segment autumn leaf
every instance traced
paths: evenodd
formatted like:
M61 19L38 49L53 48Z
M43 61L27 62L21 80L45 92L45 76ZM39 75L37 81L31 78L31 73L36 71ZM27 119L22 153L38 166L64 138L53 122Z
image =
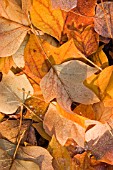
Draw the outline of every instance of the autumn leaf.
M47 150L41 147L35 146L33 146L19 147L16 158L13 163L12 159L13 161L13 156L15 149L16 146L13 144L5 140L1 139L0 140L0 168L1 166L3 170L7 165L8 169L10 167L14 168L10 170L15 170L15 165L17 169L19 167L17 166L20 162L20 167L23 168L23 165L26 164L24 167L27 165L31 166L31 170L34 167L39 169L44 170L53 170L52 163L52 157ZM26 169L21 169L24 170Z
M106 67L109 65L107 56L106 55L103 50L103 46L100 46L94 54L89 57L90 60L100 67L104 69Z
M14 113L21 104L22 104L23 100L23 90L21 89L25 89L25 99L27 95L28 95L29 90L31 95L32 93L33 95L33 89L25 75L15 76L11 71L7 74L4 74L1 82L0 83L0 111L6 114L10 114Z
M61 9L68 12L69 11L77 6L77 0L51 0L52 2L52 6L54 9L58 8L62 8Z
M53 157L53 165L54 169L58 169L63 170L69 169L71 170L72 168L72 163L70 155L68 151L65 146L60 145L58 141L56 139L54 135L53 136L49 144L48 149L48 150Z
M19 23L23 25L28 25L28 21L27 16L23 14L23 10L21 8L21 3L19 1L15 0L1 0L0 3L0 17L2 17L8 20L15 21L13 22Z
M80 61L76 61L72 60L73 61L66 62L60 65L58 65L54 66L54 71L52 67L51 69L45 76L41 81L40 86L42 90L43 95L46 102L48 102L55 98L56 98L58 103L65 109L68 111L70 110L70 105L71 107L72 102L76 102L86 104L92 104L98 102L99 100L90 90L83 85L83 81L97 71L98 70L87 65Z
M99 4L98 4L96 8L96 14L94 18L94 26L95 30L98 34L103 36L104 37L113 38L113 30L112 26L113 18L113 2L104 2Z
M7 120L0 123L0 134L2 137L2 138L6 139L11 142L16 144L18 135L19 123L20 125L19 120ZM28 119L27 122L25 119L22 123L21 129L19 133L20 133L20 139L22 137L22 138L21 144L25 142L23 141L25 141L27 137L27 133L29 129L31 123ZM22 134L25 130L26 134L26 137L23 137L22 136Z
M52 104L50 104L48 110L45 115L43 123L43 126L47 134L51 136L54 135L60 144L63 145L66 143L67 139L71 138L75 140L80 146L84 147L84 142L85 128L83 124L83 127L79 125L80 124L81 124L81 120L79 118L79 123L78 125L78 121L76 124L76 118L78 119L78 115L77 118L75 115L75 117L68 113L68 117L67 118L67 114L64 112L66 116L65 117L60 114L59 110L57 110L56 106ZM50 118L52 117L52 119ZM51 122L50 120L51 119Z
M93 26L91 25L87 26L82 32L76 31L71 31L69 37L73 38L74 40L74 42L76 46L79 50L80 51L87 56L88 56L97 51L98 47L99 36L98 35L94 30Z
M3 19L5 18L0 18L0 43L1 41L0 46L0 57L3 57L10 56L16 52L19 48L25 37L29 29L30 28L23 25L19 24L15 22L13 22L9 20Z
M92 128L87 131L85 137L87 143L86 147L88 151L89 149L91 152L96 158L97 159L107 163L113 165L113 148L112 150L113 144L113 132L112 128L113 126L113 122L111 118L109 121L109 122L103 124L99 122L95 121L95 123L88 120L86 120L87 124L89 121L89 125L91 124L95 125Z
M6 74L8 73L11 68L14 64L14 62L12 56L8 56L10 57L1 57L0 60L0 71Z
M61 32L63 31L63 28L65 20L66 15L63 11L59 10L61 9L55 10L52 9L50 0L43 0L43 2L40 0L33 0L33 5L30 13L31 15L31 20L34 26L36 27L45 33L49 34L56 38L56 39L60 40L61 36Z

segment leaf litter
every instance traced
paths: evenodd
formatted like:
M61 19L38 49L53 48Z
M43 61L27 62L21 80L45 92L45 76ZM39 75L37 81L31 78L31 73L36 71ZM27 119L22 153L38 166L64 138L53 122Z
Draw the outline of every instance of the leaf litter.
M113 111L113 89L112 82L113 76L112 59L113 35L112 31L113 23L113 16L112 11L113 1L67 0L42 0L35 0L31 1L19 0L2 0L0 3L0 68L0 133L0 165L1 169L12 170L28 170L32 169L41 170L58 170L77 169L81 170L86 169L97 170L109 169L113 168L112 148L113 142L113 129L112 131L113 117L112 113Z

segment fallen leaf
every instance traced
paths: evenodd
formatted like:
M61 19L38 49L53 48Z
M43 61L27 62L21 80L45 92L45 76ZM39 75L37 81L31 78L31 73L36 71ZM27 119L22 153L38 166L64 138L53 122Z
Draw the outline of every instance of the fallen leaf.
M43 2L40 0L33 0L33 4L30 14L31 14L31 18L32 22L34 25L36 27L45 33L49 34L59 40L60 40L61 34L61 33L63 30L63 28L65 20L66 15L63 11L59 10L54 10L52 9L50 0L43 0Z
M81 115L79 116L83 116L89 119L95 119L95 113L93 109L92 105L87 105L81 104L77 106L73 111L75 113Z
M113 165L113 133L112 126L113 128L113 123L112 119L110 120L109 121L109 122L103 124L99 122L95 121L95 124L89 120L86 120L86 122L89 122L89 126L91 124L95 125L93 127L86 132L85 137L87 143L86 145L86 149L90 151L91 151L92 155L93 155L97 158L96 159L109 164Z
M57 169L64 170L68 169L71 170L72 168L72 163L70 155L68 151L65 146L63 146L60 144L59 143L55 137L54 134L49 144L48 149L48 150L53 157L53 165L54 169L59 170Z
M34 36L36 35L31 34L29 40L25 49L24 59L25 61L25 66L24 71L27 75L27 76L32 78L35 82L39 83L41 78L48 72L49 66L49 62L48 64L47 59L45 55L44 51L41 47L37 39L38 37Z
M29 10L30 11L32 4L31 0L27 0L26 2L26 0L22 0L22 9L24 14L28 14Z
M103 49L103 46L100 46L94 54L89 57L90 60L100 67L104 69L106 67L109 65L108 59L106 55L102 49Z
M27 170L31 169L36 170L40 170L39 166L34 162L23 160L14 160L14 162L10 170ZM3 166L3 168L4 168L4 167Z
M7 74L4 74L1 82L0 83L0 111L6 114L10 114L14 113L21 104L22 104L23 100L23 90L21 89L25 89L25 99L29 91L30 91L31 96L33 93L33 89L31 85L25 75L15 76L11 71Z
M76 102L86 104L92 104L98 102L99 100L93 92L84 86L83 82L86 78L90 76L98 70L96 69L91 67L80 61L75 60L77 61L71 60L73 61L66 62L60 65L58 65L54 66L54 71L52 67L51 69L45 76L41 81L40 85L45 101L48 102L55 98L56 98L58 103L65 109L68 111L70 111L70 107L72 103L72 102Z
M76 118L76 115L73 119L73 115L68 113L68 117L70 117L70 119L67 118L67 114L66 113L66 117L62 116L58 110L57 109L55 105L51 104L50 103L48 110L45 115L43 123L43 126L46 132L49 136L55 135L55 136L59 143L63 146L69 138L75 139L73 140L76 141L77 144L83 147L84 147L84 139L85 127L83 127L77 123L75 122ZM79 118L79 122L81 125L81 121ZM52 116L52 120L51 118ZM77 117L78 119L78 116Z
M113 30L112 26L113 22L113 2L104 2L99 4L98 4L96 8L96 14L94 18L94 28L96 32L100 35L104 37L111 38L113 38Z
M24 40L15 54L12 55L12 57L14 61L14 63L15 63L17 67L22 68L25 66L24 55L24 51L28 41L28 38L30 37L26 36Z
M39 43L36 36L32 34L31 34L27 45L25 49L25 56L24 54L25 66L24 71L27 75L27 76L32 78L35 82L39 83L41 79L45 76L51 66L56 64L60 64L66 60L68 60L74 58L84 58L85 56L76 48L72 39L66 43L59 47L55 47L50 44L46 41L45 40L43 41L42 39L41 46ZM42 45L42 49L41 47ZM46 53L46 55L44 54ZM45 53L44 52L45 50Z
M52 8L56 9L57 8L61 8L63 10L68 12L69 11L77 6L77 0L51 0L52 2Z
M103 102L99 102L99 103L92 104L94 105L92 106L94 111L95 111L95 116L96 120L101 121L99 122L105 123L109 121L111 119L113 119L113 107L105 107Z
M47 150L41 147L35 146L28 146L24 147L19 147L17 153L16 158L13 163L14 163L14 165L12 164L13 169L10 170L16 170L13 168L18 168L20 162L22 166L22 164L26 163L25 168L27 164L28 165L32 167L31 170L33 167L33 166L38 168L37 170L39 169L44 170L53 170L52 163L52 157ZM7 170L9 170L9 168L11 165L13 159L12 159L15 149L16 146L13 144L5 140L1 139L0 140L0 167L3 168L3 169L0 170L4 170L4 168L4 167L8 167ZM25 170L27 169L23 169L21 170ZM18 167L17 165L18 163Z
M87 26L82 32L76 31L71 31L69 37L74 39L74 42L76 46L84 55L88 56L97 51L98 48L99 36L94 30L93 26L91 25Z
M10 56L16 52L18 50L26 35L28 30L29 30L29 27L24 26L20 24L13 22L9 20L3 19L5 18L0 18L0 43L1 41L0 46L0 57L3 57Z
M0 123L0 134L2 137L2 138L6 139L11 142L14 143L18 142L17 141L19 127L20 123L19 120L7 120ZM23 123L22 124L21 129L19 133L20 133L20 137L21 137L23 132L25 131L27 135L27 133L28 129L29 131L30 124L31 122L27 120L27 121L25 120L21 122ZM23 144L26 139L27 136L25 137L26 136L22 137L21 145L22 144Z
M17 3L20 1L14 0L1 0L0 3L0 16L6 19L19 23L23 25L28 25L28 21L27 16L23 14L23 12L21 8L21 4Z
M0 71L6 74L8 73L11 68L14 64L14 62L12 56L8 56L10 57L1 57L0 60Z
M74 31L80 30L78 31L83 31L84 28L89 25L93 24L94 20L93 22L93 17L95 14L95 10L96 2L98 1L94 0L90 1L92 0L83 1L85 0L78 0L77 3L77 7L72 11L68 12L68 13L65 25L64 32L65 33L67 33L69 37L70 32L76 30Z

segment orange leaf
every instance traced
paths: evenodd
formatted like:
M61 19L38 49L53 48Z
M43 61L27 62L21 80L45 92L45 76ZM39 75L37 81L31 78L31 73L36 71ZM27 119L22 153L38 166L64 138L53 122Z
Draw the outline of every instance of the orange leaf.
M77 48L83 53L88 56L95 52L97 50L98 46L99 39L99 35L96 33L91 25L89 25L89 26L85 28L83 32L79 33L81 32L73 31L71 31L70 34L72 35L68 35L73 38L74 38L74 42Z
M14 63L13 58L12 60L12 56L8 57L6 57L0 58L0 71L6 74L7 74L9 70L10 70Z
M61 34L61 33L63 30L63 26L65 21L65 17L66 15L63 11L59 10L53 10L51 6L50 0L43 0L43 2L40 0L33 0L33 5L31 11L31 18L32 22L34 25L35 26L39 29L46 33L51 35L57 39L60 40Z

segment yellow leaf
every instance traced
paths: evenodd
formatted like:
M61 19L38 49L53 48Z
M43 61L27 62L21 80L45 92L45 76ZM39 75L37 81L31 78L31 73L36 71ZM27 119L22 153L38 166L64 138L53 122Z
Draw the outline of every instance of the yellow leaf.
M53 136L49 144L48 149L48 150L53 157L53 165L54 169L65 170L67 169L72 170L72 165L71 158L67 149L65 149L67 148L61 145L60 144L57 140L54 135Z
M100 47L99 47L97 51L96 52L96 53L92 54L94 55L91 55L89 59L93 62L100 67L104 69L106 67L109 65L107 56L106 55L102 49L103 49L103 46L102 46Z
M59 10L54 10L52 9L50 0L33 0L33 5L31 11L31 18L32 22L34 25L35 26L39 29L46 33L51 35L57 39L60 40L61 34L62 30L63 32L63 27L65 20L65 18L66 14L62 11L58 9Z
M7 74L11 67L13 66L14 62L12 58L12 56L8 57L4 57L0 58L0 71L6 74Z

